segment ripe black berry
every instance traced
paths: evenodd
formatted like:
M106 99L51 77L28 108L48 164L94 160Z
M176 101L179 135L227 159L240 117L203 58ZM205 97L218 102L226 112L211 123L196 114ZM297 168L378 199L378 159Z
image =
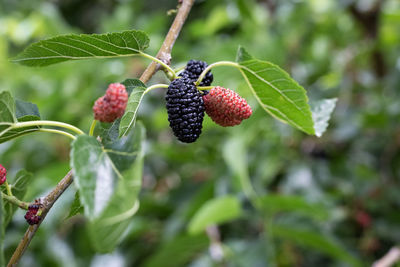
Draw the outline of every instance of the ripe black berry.
M204 103L201 95L194 84L193 80L186 78L180 78L172 81L168 88L166 95L166 106L168 114L168 119L174 134L180 141L188 143L194 142L199 136L201 134L202 124L204 116Z
M189 60L184 71L180 74L181 77L190 79L194 82L197 80L203 71L208 66L206 62L197 60ZM212 71L208 71L204 77L200 84L200 86L210 86L213 80L213 76L211 72Z

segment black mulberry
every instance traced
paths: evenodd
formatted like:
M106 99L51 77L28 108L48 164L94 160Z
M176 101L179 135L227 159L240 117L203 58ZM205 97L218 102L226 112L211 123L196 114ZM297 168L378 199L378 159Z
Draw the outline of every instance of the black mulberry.
M197 80L201 74L207 67L208 66L206 62L198 60L189 60L184 71L180 74L181 77L188 78L192 80L193 82L197 81ZM209 70L204 77L200 84L200 86L210 86L213 80L213 74Z
M205 109L202 97L194 84L193 80L186 78L180 78L172 81L169 86L166 95L166 106L168 114L168 120L175 136L181 141L187 143L192 143L200 136L201 132Z

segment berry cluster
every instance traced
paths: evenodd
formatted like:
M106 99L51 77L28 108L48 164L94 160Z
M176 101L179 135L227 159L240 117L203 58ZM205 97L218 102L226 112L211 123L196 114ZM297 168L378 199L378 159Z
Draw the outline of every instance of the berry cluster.
M32 225L37 224L40 222L41 218L41 216L37 214L41 205L38 201L35 201L35 203L30 205L29 204L28 210L25 215L24 217L28 223L28 224Z
M118 118L122 117L126 108L128 99L128 94L126 90L124 85L119 83L110 84L104 96L97 99L93 107L94 118L102 122L112 122Z
M166 95L166 105L169 122L174 134L180 141L188 143L194 142L200 136L201 132L204 115L204 104L200 93L194 84L193 80L186 78L180 78L172 81L168 88Z
M217 86L210 90L201 92L196 89L195 83L201 74L207 67L207 63L202 61L190 60L187 64L185 69L180 75L181 78L173 80L168 88L166 96L166 106L168 114L168 119L174 134L180 141L188 143L195 142L201 133L204 111L207 113L214 122L224 127L238 125L245 119L249 118L252 113L251 107L247 104L246 100L242 98L232 90ZM204 77L199 86L209 86L213 80L213 74L209 71Z
M0 185L4 184L6 181L7 170L0 164Z
M247 104L246 100L242 98L236 93L232 90L217 86L210 90L209 94L203 95L203 99L207 115L216 123L224 127L231 126L239 125L243 120L249 118L252 113L251 107Z
M202 73L208 66L206 62L197 60L189 60L184 70L180 74L180 78L173 80L168 87L165 98L169 124L175 136L182 142L191 143L197 140L201 134L204 115L205 111L214 122L224 127L237 125L251 116L252 112L251 108L244 99L232 90L217 86L208 91L200 92L196 87L195 83ZM127 106L128 96L124 85L119 83L110 84L104 96L100 97L93 106L94 118L102 122L112 122L118 118L122 117ZM199 86L210 86L213 80L213 75L209 70L202 80Z
M198 79L201 74L207 67L208 66L206 62L198 60L189 60L186 66L184 71L180 74L181 77L191 79L194 83ZM213 76L211 72L212 71L208 71L202 80L200 84L200 86L210 86L213 80Z

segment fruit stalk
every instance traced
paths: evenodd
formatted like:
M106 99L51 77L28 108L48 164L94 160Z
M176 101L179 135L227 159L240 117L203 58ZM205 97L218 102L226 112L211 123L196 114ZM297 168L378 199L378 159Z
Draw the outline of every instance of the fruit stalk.
M5 194L6 193L1 192L1 197L5 200L11 203L12 204L17 206L23 209L27 210L30 203L24 202L20 200L14 196Z

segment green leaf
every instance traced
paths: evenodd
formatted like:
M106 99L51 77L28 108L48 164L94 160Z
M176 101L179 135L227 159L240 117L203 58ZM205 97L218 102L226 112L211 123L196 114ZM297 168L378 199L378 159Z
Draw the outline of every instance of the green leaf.
M118 186L111 200L101 216L92 221L89 226L89 234L96 250L102 252L110 252L121 242L128 227L131 222L131 218L137 211L139 207L139 202L137 198L141 188L144 155L143 144L145 137L145 130L142 124L139 122L126 138L130 138L132 149L136 154L134 161L130 160L129 165L131 166L122 173L123 178L119 181ZM114 160L116 161L123 162L116 153ZM123 142L118 142L116 147L114 144L110 147L116 151L118 145Z
M272 213L283 212L287 211L291 212L295 212L309 216L313 218L323 220L329 218L329 213L326 207L320 204L314 204L307 202L304 198L297 196L289 196L274 194L269 195L261 196L260 201L261 205L267 212Z
M189 233L194 234L200 233L206 229L209 225L225 223L226 222L231 221L241 216L241 208L239 200L233 196L225 196L219 198L213 199L206 202L196 213L191 220L189 224L188 229Z
M28 185L31 183L33 174L24 170L20 170L16 175L11 184L12 192L14 196L21 200L24 200L25 195L28 188ZM16 206L8 202L7 202L5 203L4 204L4 222L5 226L7 226L11 220L13 215L15 212L17 208ZM6 189L4 187L2 192L6 193Z
M143 153L142 145L145 134L145 130L141 123L137 123L135 128L126 136L112 143L108 143L104 147L93 137L84 135L78 136L72 145L71 158L71 165L74 171L75 181L80 195L80 199L83 206L85 216L89 218L89 236L94 247L97 251L104 252L112 251L120 241L139 205L137 198L141 185L143 162Z
M244 48L240 47L237 56L237 60L240 66L240 70L253 93L262 107L273 116L278 119L295 127L308 134L315 134L312 116L308 102L306 91L283 70L279 67L269 62L251 58Z
M193 258L200 252L207 248L209 241L206 235L196 235L194 236L180 236L176 238L171 241L164 244L161 247L156 253L152 254L144 264L145 267L166 267L187 266L187 263Z
M127 79L121 84L124 84L130 94L125 112L122 118L121 117L121 122L119 128L119 137L125 136L129 131L135 125L137 114L138 109L141 102L143 98L146 87L140 80L136 79Z
M337 98L334 98L330 99L325 99L318 101L313 102L311 103L312 111L312 115L314 123L315 135L319 137L323 136L322 135L325 131L328 126L328 122L335 107L336 106Z
M12 124L17 122L36 120L40 119L40 115L36 105L26 102L18 100L15 101L9 91L4 91L0 93L0 143L13 139L25 134L37 131L39 127L30 127L14 129L10 128Z
M0 266L5 266L4 253L4 241L5 231L4 214L3 199L4 198L0 197Z
M241 62L251 60L255 59L241 46L239 46L236 57L236 62Z
M0 93L0 122L8 122L12 123L17 121L17 119L15 116L15 103L13 98L10 92L6 91L4 91ZM6 127L8 126L0 125L0 131Z
M103 144L111 143L117 141L119 137L119 131L120 119L118 119L111 123L100 122L97 128L98 128L98 134L101 138Z
M72 143L71 158L71 166L74 172L75 183L80 193L81 202L84 207L84 213L88 218L92 219L100 215L106 206L112 195L116 181L120 176L119 171L115 169L111 160L99 142L93 136L81 135Z
M16 108L16 113L15 113L18 120L19 121L38 120L40 119L40 114L37 105L32 103L23 101L18 99L15 100Z
M81 204L79 195L79 191L78 190L75 194L74 200L72 204L71 203L70 211L66 219L70 218L78 214L82 214L83 212L83 206Z
M238 190L242 190L247 198L252 198L256 196L252 185L250 179L248 172L247 155L247 150L242 136L234 136L226 141L223 147L223 157L226 163L229 167L234 175L236 179L234 184Z
M343 248L338 244L329 238L324 236L321 234L314 231L305 230L301 229L295 229L291 227L280 225L275 224L272 228L273 235L284 239L292 241L296 243L301 246L315 250L330 256L338 260L346 262L353 266L361 266L359 260L352 256L347 250Z
M62 35L39 41L32 44L11 61L28 66L45 66L70 60L75 60L97 58L110 58L135 55L147 48L149 43L149 37L142 31L131 30L117 33L97 34L74 34Z

